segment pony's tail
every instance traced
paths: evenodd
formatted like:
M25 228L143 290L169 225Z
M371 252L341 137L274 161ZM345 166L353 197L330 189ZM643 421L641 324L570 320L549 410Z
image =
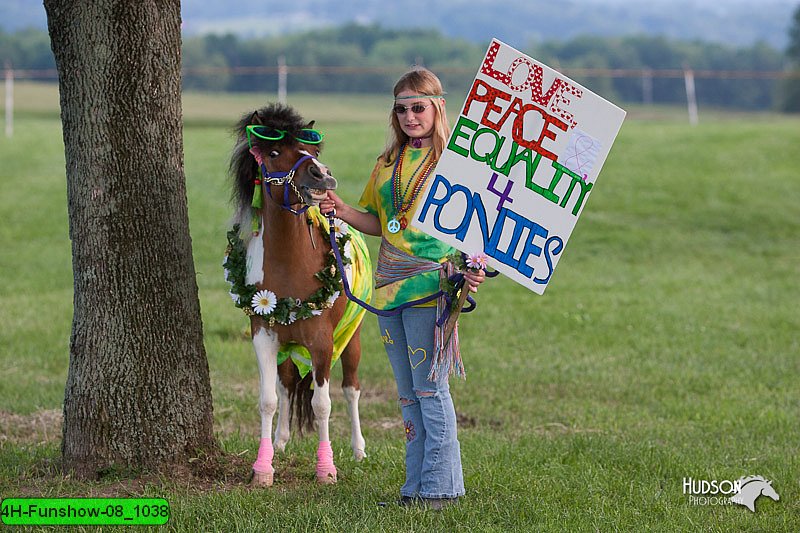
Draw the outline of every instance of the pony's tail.
M310 431L314 431L314 416L312 404L312 400L314 391L312 387L313 379L313 372L308 372L303 378L298 381L293 390L290 390L289 396L290 402L290 424L295 420L297 429L301 437L305 430Z

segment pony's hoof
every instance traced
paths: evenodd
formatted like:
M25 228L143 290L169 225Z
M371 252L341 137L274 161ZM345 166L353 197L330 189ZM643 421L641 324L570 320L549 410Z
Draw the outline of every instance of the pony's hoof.
M366 451L359 449L356 450L354 450L354 457L355 461L359 462L363 460L363 459L367 457Z
M337 482L337 478L336 473L329 473L322 475L317 475L317 479L318 483L327 485L331 484L335 484Z
M268 487L273 485L274 473L260 472L253 471L253 474L251 482L251 486L258 487Z

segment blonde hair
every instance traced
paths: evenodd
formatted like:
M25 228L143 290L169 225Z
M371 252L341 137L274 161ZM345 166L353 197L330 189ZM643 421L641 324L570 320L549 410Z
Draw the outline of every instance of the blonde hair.
M450 129L444 105L444 93L441 82L438 77L429 70L423 67L414 67L403 75L395 84L393 93L395 97L402 91L409 90L419 94L424 99L426 95L437 97L430 99L436 115L431 139L434 159L438 160L443 152L450 135ZM392 109L390 113L390 127L386 147L378 159L383 159L387 165L391 163L402 145L410 140L402 130L397 116Z

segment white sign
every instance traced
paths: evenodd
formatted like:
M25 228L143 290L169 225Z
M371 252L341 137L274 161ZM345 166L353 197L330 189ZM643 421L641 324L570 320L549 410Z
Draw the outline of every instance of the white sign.
M489 257L489 265L538 294L543 293L595 183L625 116L624 111L566 77L498 40L493 40L465 101L447 146L423 194L423 199L411 222L414 226L468 254L483 253Z

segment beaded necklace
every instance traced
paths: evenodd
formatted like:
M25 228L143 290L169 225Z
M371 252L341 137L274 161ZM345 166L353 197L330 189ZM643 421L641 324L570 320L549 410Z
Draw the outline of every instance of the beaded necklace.
M404 189L401 194L401 183L403 159L408 145L404 144L397 158L391 177L393 209L395 213L393 217L387 224L387 228L390 233L396 233L402 229L406 229L408 222L405 215L411 207L423 188L425 182L435 165L435 159L429 159L432 152L431 147L417 168L411 175ZM409 189L411 189L411 197L407 202L406 199Z

